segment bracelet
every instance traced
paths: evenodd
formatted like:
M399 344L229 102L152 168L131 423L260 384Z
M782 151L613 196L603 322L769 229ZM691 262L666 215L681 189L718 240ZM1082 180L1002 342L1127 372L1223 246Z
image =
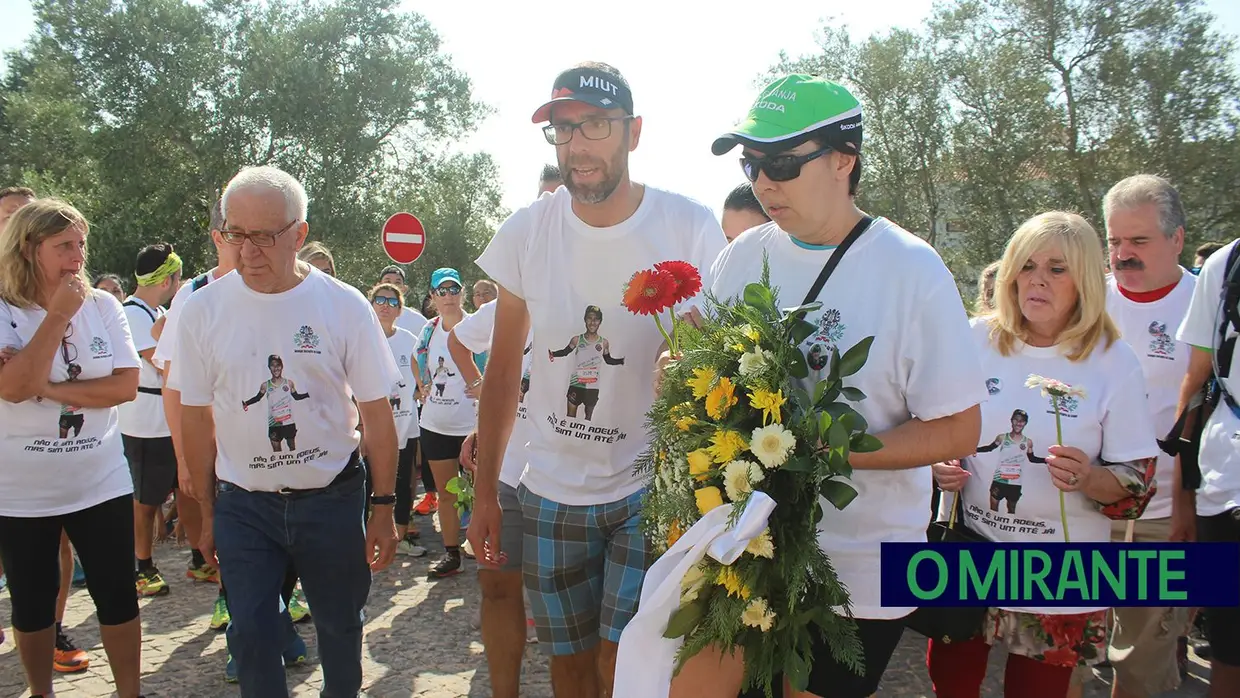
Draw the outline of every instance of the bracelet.
M396 497L394 493L390 495L372 495L370 498L370 503L375 506L392 505L396 503Z
M473 389L479 387L483 382L483 377L481 377L472 382L468 386L468 388Z

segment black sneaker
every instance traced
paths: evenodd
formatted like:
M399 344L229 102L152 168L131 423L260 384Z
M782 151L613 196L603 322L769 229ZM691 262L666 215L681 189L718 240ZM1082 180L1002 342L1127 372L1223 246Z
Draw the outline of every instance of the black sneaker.
M462 566L461 557L459 552L447 552L429 569L429 576L433 578L444 578L456 575L463 571Z

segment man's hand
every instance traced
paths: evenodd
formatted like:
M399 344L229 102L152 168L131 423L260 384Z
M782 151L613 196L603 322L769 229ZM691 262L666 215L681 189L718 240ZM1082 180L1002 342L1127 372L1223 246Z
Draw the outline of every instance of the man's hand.
M507 562L507 556L501 549L502 512L499 503L497 492L493 491L489 493L476 493L472 517L467 532L467 537L476 555L476 560L480 566L493 569Z
M379 571L390 565L394 558L397 545L399 541L395 523L392 504L391 505L374 506L366 528L366 543L367 561L372 571Z
M197 500L196 488L189 470L187 461L182 457L178 455L176 468L177 470L177 483L179 494L193 500Z
M952 460L948 462L932 464L932 469L935 481L943 492L958 492L962 491L970 476L969 472L961 467L958 460Z
M477 452L477 432L475 431L467 435L463 441L459 460L460 464L466 471L472 475L476 474L477 466L476 458Z

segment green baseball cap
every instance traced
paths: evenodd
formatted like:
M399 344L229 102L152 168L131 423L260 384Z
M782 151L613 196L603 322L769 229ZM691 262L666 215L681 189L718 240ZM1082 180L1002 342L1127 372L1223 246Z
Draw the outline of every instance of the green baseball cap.
M724 155L739 144L767 152L792 148L808 139L815 132L824 132L827 140L833 147L843 146L859 152L862 138L862 109L858 100L842 85L807 74L791 74L779 78L764 89L744 120L732 130L716 139L711 148L715 155Z

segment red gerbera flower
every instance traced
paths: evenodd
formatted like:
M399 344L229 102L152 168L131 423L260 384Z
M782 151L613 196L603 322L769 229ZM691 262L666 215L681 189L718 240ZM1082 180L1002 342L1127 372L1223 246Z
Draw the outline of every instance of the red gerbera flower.
M683 261L664 261L655 265L655 270L669 274L674 278L676 285L673 295L673 303L679 303L695 296L702 288L702 280L699 271L690 263Z
M625 289L623 303L631 313L646 315L657 315L675 304L674 293L677 287L676 279L670 274L662 271L648 269L639 271L632 276Z

